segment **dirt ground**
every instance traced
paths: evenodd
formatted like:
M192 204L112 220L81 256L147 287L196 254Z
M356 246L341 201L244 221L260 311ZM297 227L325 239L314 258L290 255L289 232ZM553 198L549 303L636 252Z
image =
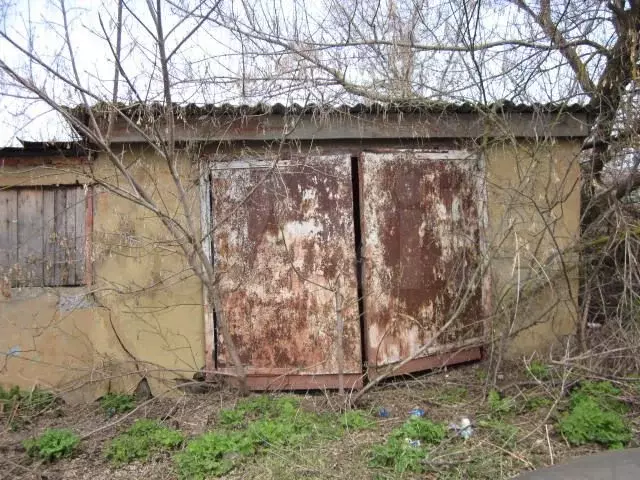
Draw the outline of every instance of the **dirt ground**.
M222 478L249 479L346 478L350 479L423 478L443 480L464 479L495 479L511 478L521 472L563 462L573 457L602 450L596 445L573 447L555 430L555 418L561 398L558 393L568 386L560 385L557 377L542 381L532 379L523 365L506 366L500 376L497 390L503 398L512 399L513 410L497 422L490 423L490 408L487 403L486 370L483 364L472 364L426 374L419 377L395 380L380 386L367 395L360 406L375 420L375 428L348 431L339 439L298 445L285 448L271 448L244 461ZM231 390L221 390L204 394L192 394L174 398L155 398L128 415L122 413L108 418L98 404L75 406L63 405L54 410L30 419L18 428L12 428L0 418L0 478L12 478L57 480L68 479L173 479L178 477L171 454L157 454L146 461L115 467L105 458L104 449L108 442L139 418L159 419L166 425L180 429L188 439L215 429L220 409L233 407L238 399ZM371 446L383 444L391 431L406 422L413 408L424 409L426 418L447 424L459 422L465 416L473 423L473 433L467 441L451 432L445 440L431 450L426 471L419 474L372 467L370 463ZM72 457L49 463L32 460L26 454L21 442L51 427L71 429L83 438L78 450ZM297 393L304 408L317 412L339 412L345 401L334 392ZM634 437L629 446L638 446L637 423L633 416ZM379 415L383 408L389 415Z

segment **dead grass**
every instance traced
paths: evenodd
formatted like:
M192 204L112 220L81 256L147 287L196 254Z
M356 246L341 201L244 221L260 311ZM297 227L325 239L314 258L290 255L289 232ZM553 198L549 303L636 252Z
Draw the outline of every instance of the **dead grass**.
M560 391L560 385L552 379L541 383L531 379L522 365L507 366L499 384L500 394L513 399L513 410L496 415L485 400L486 392L482 365L471 365L425 375L418 378L403 379L381 385L367 396L363 408L375 414L383 407L390 413L389 419L377 417L375 429L348 431L337 440L318 439L307 444L271 448L248 458L224 478L233 479L310 479L343 478L400 479L423 478L446 480L511 478L520 472L563 462L570 458L600 450L599 446L570 447L554 427L555 413L550 411ZM50 480L75 479L170 479L178 478L170 454L157 454L144 463L138 462L115 468L105 459L103 451L108 441L132 424L137 417L159 419L180 430L189 438L216 429L217 413L223 408L232 408L237 400L230 391L221 391L200 395L186 395L177 399L157 398L114 427L101 429L119 417L107 418L98 404L75 407L62 406L59 412L42 415L18 431L5 430L0 436L0 478L46 479ZM474 424L474 434L466 441L452 434L439 445L431 449L425 464L426 473L412 474L369 467L369 453L372 446L382 444L392 430L405 422L414 407L424 408L426 418L447 424L468 416ZM82 436L97 431L82 441L79 452L74 457L51 464L42 464L28 459L20 445L21 441L50 427L70 428ZM320 412L338 412L343 402L335 393L316 393L300 394L305 409Z

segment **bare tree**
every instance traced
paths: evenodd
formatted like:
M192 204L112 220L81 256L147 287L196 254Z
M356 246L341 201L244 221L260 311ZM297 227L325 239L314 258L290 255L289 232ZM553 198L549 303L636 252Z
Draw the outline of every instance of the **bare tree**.
M594 114L588 127L591 134L583 146L583 234L585 238L596 236L625 199L640 187L637 162L627 160L627 166L621 169L620 162L638 142L637 91L640 15L640 2L633 0L591 0L583 2L540 0L389 0L376 2L328 0L320 4L296 0L292 9L264 11L262 2L244 0L241 7L227 6L222 14L211 21L227 24L238 35L251 40L246 52L253 46L293 58L299 67L296 85L300 90L332 92L332 101L366 100L387 103L431 103L439 101L471 102L479 112L492 118L491 102L578 102L590 106ZM581 322L580 335L584 337L586 315ZM585 279L593 276L585 270ZM619 174L605 175L612 170Z
M77 57L80 46L74 41L77 31L72 28L71 16L78 12L61 0L57 5L59 17L57 27L51 22L46 25L62 38L52 63L46 55L46 49L40 50L5 27L0 32L3 45L12 52L0 60L0 68L10 83L10 91L23 92L37 99L65 120L81 138L107 158L116 173L112 178L92 169L83 172L89 180L100 187L145 209L163 224L172 242L187 261L192 273L204 284L206 300L216 308L219 328L236 371L242 391L246 390L245 372L220 306L219 276L205 250L205 240L210 233L200 229L199 210L194 209L193 172L183 172L178 159L194 150L192 146L178 147L175 135L178 109L175 103L177 86L191 79L191 72L178 59L202 27L203 21L216 12L217 2L201 13L201 18L174 15L166 11L172 7L163 1L147 2L145 9L124 0L118 2L115 8L98 14L97 29L87 32L99 37L108 47L112 73L108 82L90 75ZM144 138L147 146L164 164L173 184L171 195L175 200L169 204L166 197L158 196L158 186L141 181L135 166L126 163L124 150L113 145L111 139L115 121L121 121ZM137 116L126 110L117 102L128 98L139 107ZM31 24L25 32L32 35Z

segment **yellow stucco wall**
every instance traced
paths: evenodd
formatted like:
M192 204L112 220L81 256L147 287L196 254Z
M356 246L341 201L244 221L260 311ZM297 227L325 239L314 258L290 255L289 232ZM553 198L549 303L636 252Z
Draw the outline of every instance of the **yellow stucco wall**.
M8 296L0 296L0 352L6 352L0 360L0 384L60 389L70 401L93 399L108 389L130 391L145 374L156 392L176 387L174 379L182 375L190 378L194 371L204 367L204 341L201 285L189 270L187 262L154 214L130 201L108 192L105 187L93 185L92 284L82 288L13 288ZM154 200L170 216L180 216L175 187L164 164L148 150L137 148L126 151L125 159L136 179L152 192ZM65 173L58 175L49 167L24 169L4 168L0 177L1 186L70 184L87 180L81 173L84 167L65 166ZM92 164L96 177L111 185L128 188L104 157L98 155ZM199 227L199 195L197 182L186 182L190 187L188 192ZM194 174L188 161L178 167L187 180ZM93 295L78 306L73 303L74 297L89 292Z
M107 390L131 390L143 374L149 378L154 393L175 387L174 377L188 376L205 365L202 293L200 282L194 277L179 249L169 238L164 226L151 212L95 184L92 249L93 283L83 288L35 288L13 289L8 296L0 296L0 384L60 389L70 401L91 400ZM509 348L512 356L544 348L572 330L576 314L577 286L575 260L568 257L569 267L565 272L554 263L537 276L544 286L529 300L526 279L534 265L544 264L557 248L564 249L577 239L579 228L578 141L563 141L544 144L493 142L485 152L488 211L488 252L491 256L492 300L498 314L493 318L494 331L521 331ZM170 215L183 215L177 207L176 192L166 167L150 149L128 147L122 152L135 177L153 192L154 200ZM22 169L5 167L0 170L0 186L83 183L82 167L66 166L62 174L51 167ZM128 188L106 158L99 154L92 164L95 173L106 183ZM189 185L189 197L199 223L199 194L193 162L185 161L178 166ZM74 300L90 290L92 299L75 306ZM560 205L554 205L554 198L561 199Z
M538 142L519 142L517 149L511 142L495 142L488 147L486 156L489 229L487 233L491 262L492 298L495 315L493 319L494 333L499 336L506 331L516 336L510 342L506 353L511 356L545 352L551 347L556 347L563 337L573 332L577 315L578 289L577 255L571 248L579 238L580 193L578 156L580 149L579 141L551 140Z

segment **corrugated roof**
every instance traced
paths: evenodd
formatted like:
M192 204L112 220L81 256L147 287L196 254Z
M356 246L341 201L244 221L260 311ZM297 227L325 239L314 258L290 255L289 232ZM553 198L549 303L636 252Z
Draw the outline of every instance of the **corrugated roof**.
M19 147L8 147L0 148L0 157L11 158L15 158L53 156L74 157L87 155L87 150L83 145L77 142L40 142L19 140L23 145Z
M508 101L503 101L485 105L477 103L417 102L386 104L375 103L371 104L340 105L336 106L313 104L301 105L297 104L285 105L278 103L271 105L260 103L255 105L209 104L188 104L184 105L176 104L175 109L178 115L202 117L207 116L283 115L309 115L338 113L357 115L380 115L397 113L412 114L424 114L489 112L494 111L501 113L567 113L571 114L586 113L596 113L594 108L584 104L548 103L518 104ZM143 115L160 115L165 111L162 103L148 103L146 104L117 104L118 108L124 113L132 117ZM108 104L98 104L92 108L95 113L107 113L110 109ZM71 110L77 115L83 115L87 112L82 105Z

